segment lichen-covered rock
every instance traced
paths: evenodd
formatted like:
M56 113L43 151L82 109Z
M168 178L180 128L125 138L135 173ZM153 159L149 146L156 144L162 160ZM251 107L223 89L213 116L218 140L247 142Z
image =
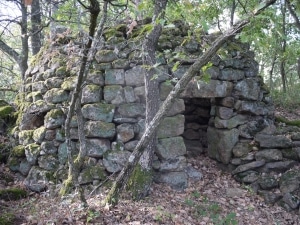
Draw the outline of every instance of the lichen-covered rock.
M57 153L57 149L58 150L53 141L44 141L46 142L42 142L40 146L41 146L41 151L43 151L39 154L49 154L53 155Z
M27 176L32 166L26 159L25 159L21 161L18 171L24 176Z
M255 141L257 141L262 148L287 148L292 147L292 143L291 139L283 135L275 135L261 134L257 134L255 137Z
M265 160L263 161L270 162L279 161L283 159L283 156L281 151L277 149L264 149L266 150L261 150L256 152L255 156L256 160L260 161L261 160Z
M141 66L137 66L133 68L126 71L125 74L125 80L126 86L143 86L144 84L144 79L145 69Z
M238 173L244 172L250 170L252 170L256 168L263 167L261 166L265 165L265 161L263 160L261 161L256 161L249 163L238 166L235 170L232 171L233 176L234 175Z
M66 91L58 88L54 88L48 91L44 94L44 100L49 103L54 103L52 104L61 103L67 101L69 98L69 93Z
M34 142L33 136L34 130L22 130L24 131L20 131L19 134L19 143L25 146L26 145L30 144Z
M125 83L125 78L124 76L125 74L123 69L109 69L105 70L105 84L108 85L124 85Z
M291 193L298 189L299 189L300 183L300 171L296 170L291 170L282 174L282 175L279 182L280 186L280 189L282 193Z
M58 159L55 156L51 155L43 155L38 158L38 164L40 168L51 171L54 171L58 169L59 163Z
M106 170L111 173L119 172L125 165L126 164L131 153L127 151L109 151L104 155L103 160L103 164Z
M49 129L53 129L57 128L61 126L65 123L65 120L66 116L62 110L58 109L53 109L46 114L44 122L46 128Z
M182 190L186 188L188 184L188 177L186 173L187 172L168 172L166 173L162 173L158 174L155 178L155 181L159 183L165 183L173 188L177 190Z
M106 176L106 173L104 168L98 165L94 166L93 166L83 169L82 172L79 174L78 181L81 185L82 184L92 183L94 179L95 180L104 180Z
M77 81L78 77L76 76L71 76L73 77L69 77L65 78L61 86L62 89L67 91L71 91L74 90L77 84Z
M208 153L209 157L216 159L221 162L227 165L230 161L232 156L232 150L238 141L239 132L236 128L229 130L222 130L211 127L209 127L207 131L208 143L209 143L208 148Z
M118 105L126 102L123 87L119 85L109 85L104 87L104 100L108 103L114 104Z
M182 99L175 99L175 102L174 100L173 104L170 109L166 115L168 117L170 117L175 116L175 115L184 113L185 107L184 100Z
M89 85L85 85L82 90L82 94L81 103L84 104L100 102L101 99L102 101L102 89L99 85L91 84Z
M187 86L180 96L183 98L203 98L222 97L226 97L230 95L232 91L233 87L233 83L227 81L211 80L207 83L203 81L199 80L197 81L191 81Z
M145 114L145 105L138 103L126 103L128 104L123 104L119 106L117 111L123 116L126 117L133 118L146 115Z
M96 103L94 104L87 104L82 107L82 113L84 118L97 121L112 122L115 111L115 105L109 104Z
M63 82L63 79L58 77L53 77L49 78L45 80L45 84L49 90L53 88L60 88Z
M122 124L117 126L117 140L122 142L125 143L129 141L134 138L135 135L134 130L134 125L128 123L124 123Z
M38 113L44 113L50 111L50 110L55 108L55 105L50 103L48 103L43 100L39 100L35 102L34 102L31 104L29 106L26 110L26 112L31 114Z
M275 172L282 173L290 169L297 164L297 162L292 160L287 160L289 161L283 161L273 162L265 163L267 164L263 167L262 167L260 171L263 172L268 173L272 171Z
M249 142L240 142L238 143L234 146L232 151L234 156L239 158L247 155L252 149Z
M98 158L102 157L104 153L110 149L110 141L106 139L98 139L92 138L94 139L86 139L86 142L87 156L92 157Z
M118 59L118 57L114 51L110 50L100 50L96 53L95 58L96 59L98 63L104 63L111 62L117 59Z
M41 144L45 137L46 132L46 128L43 126L40 127L34 130L33 134L33 138L36 143Z
M235 69L227 68L222 70L218 77L220 80L231 81L235 81L243 79L245 76L245 72L241 70Z
M231 117L232 119L233 113L233 108L223 107L220 106L216 107L216 114L220 119L229 120Z
M128 86L127 86L122 90L124 90L124 94L126 102L127 103L133 103L137 101L137 99L135 95L134 90L132 87Z
M218 128L224 128L231 129L243 124L247 123L248 121L248 116L239 114L235 116L234 116L229 119L222 119L218 117L215 117L214 122L215 127Z
M157 150L156 152L159 157L164 160L174 159L178 157L178 156L182 156L186 154L186 148L182 137L172 137L168 138L160 139L158 141Z
M32 165L35 165L37 161L37 159L40 154L41 149L40 145L33 143L34 144L30 144L26 146L25 147L25 153L27 161Z
M268 177L262 177L258 182L258 183L263 190L270 190L274 188L277 188L279 184L278 180L275 178L271 176L266 176Z
M185 157L184 156L180 156L172 159L164 160L160 163L158 171L159 170L161 172L180 171L184 171L187 165L187 161Z
M267 115L271 115L274 111L273 106L269 106L263 102L246 101L242 101L241 105L240 106L239 111L243 113L250 113L254 115L263 115L263 116Z
M86 80L87 83L89 84L93 84L101 86L105 85L104 84L104 77L102 72L100 71L93 71L89 73L88 74Z
M234 95L239 97L240 99L253 100L258 100L258 99L260 95L260 88L259 84L256 79L249 78L238 82L235 86L233 92Z
M113 138L116 132L115 125L116 124L100 121L87 121L85 124L85 133L87 137L91 137L108 138Z
M34 166L35 167L32 167L28 175L24 181L25 186L28 188L32 191L36 192L40 192L44 191L47 187L49 180L48 178L52 175L49 172L38 167Z
M176 115L178 116L171 117L167 117L163 119L158 127L157 132L157 137L161 139L162 138L175 137L180 135L183 134L184 130L184 123L185 119L183 115Z
M40 91L43 95L47 90L47 88L45 84L44 85L44 81L37 81L39 82L32 83L32 91Z

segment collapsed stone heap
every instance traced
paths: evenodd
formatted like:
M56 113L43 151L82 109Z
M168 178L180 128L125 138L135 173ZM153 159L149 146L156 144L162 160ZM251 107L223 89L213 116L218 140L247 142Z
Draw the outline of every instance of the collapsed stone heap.
M208 155L232 169L233 177L242 182L255 184L258 189L268 190L278 185L278 177L263 177L261 173L276 171L284 172L299 162L299 149L292 146L299 146L300 133L294 133L289 137L274 134L274 107L262 80L258 75L258 66L248 45L232 40L226 44L212 60L209 69L198 72L207 74L212 78L208 81L199 80L196 76L177 100L160 126L157 134L158 144L153 167L157 173L156 180L180 189L187 186L188 177L200 176L193 168L187 167L186 158L187 151L198 154L207 149ZM79 177L79 184L97 184L109 174L120 171L143 133L145 117L145 92L143 75L145 71L141 59L142 50L141 45L145 33L152 27L148 24L136 27L130 37L126 38L126 23L115 27L106 29L103 38L103 46L98 50L90 72L84 85L82 93L82 111L85 122L85 133L87 140L87 154L86 163ZM71 94L75 87L80 60L80 48L77 40L69 36L67 31L60 34L42 51L26 74L23 108L18 131L19 145L13 151L10 160L10 168L25 177L25 183L32 191L43 191L49 181L65 179L66 170L67 152L64 135L64 125ZM197 57L205 50L205 46L214 39L213 35L202 36L196 32L188 33L188 27L178 20L174 25L164 29L157 48L157 78L160 83L160 101L164 100L178 79L180 79ZM71 136L75 149L78 148L78 140L76 116L74 116L71 126ZM271 184L265 181L272 179L277 181ZM287 192L291 194L294 190L289 188Z

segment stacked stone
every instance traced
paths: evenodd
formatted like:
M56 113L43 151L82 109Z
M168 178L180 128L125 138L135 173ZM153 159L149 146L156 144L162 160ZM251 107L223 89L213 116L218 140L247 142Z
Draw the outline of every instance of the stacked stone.
M87 139L87 155L86 164L81 173L79 179L79 184L97 184L108 174L120 171L145 130L145 98L144 75L146 69L141 66L142 62L140 54L142 36L127 40L119 32L126 32L126 24L115 29L113 34L110 38L110 30L106 30L104 37L106 41L103 47L96 54L92 70L88 75L82 91L82 112L85 122L85 135ZM67 148L64 135L64 125L72 92L75 88L79 66L79 59L80 47L75 45L72 38L65 33L53 40L51 46L46 48L26 74L25 95L24 109L19 127L18 137L20 146L15 149L24 148L26 159L22 157L11 159L11 168L26 177L25 183L32 191L41 191L45 189L47 184L55 175L58 180L65 178L67 158ZM177 99L167 116L162 122L157 133L158 143L154 166L155 171L159 172L156 181L168 183L175 188L183 188L187 187L186 162L186 149L181 135L184 129L184 103L182 99ZM158 68L158 78L162 86L168 86L165 81L171 77L165 56L161 56L162 63ZM78 152L78 132L76 116L71 121L71 138L75 150L74 155ZM166 93L161 92L159 101L166 99ZM65 35L63 41L59 38Z
M205 81L196 76L181 95L174 103L167 115L161 123L157 132L158 143L153 165L156 181L166 183L177 189L185 188L189 177L201 177L192 167L187 167L186 156L187 150L199 154L207 150L209 156L232 169L234 177L241 182L262 185L262 175L289 169L299 161L299 150L295 146L299 146L299 134L295 133L289 137L274 135L274 108L267 91L258 73L258 66L248 46L233 40L225 44L219 55L214 57L209 66L197 74L211 79ZM145 127L145 98L144 75L146 70L141 59L143 38L150 25L137 26L126 40L126 23L104 31L103 45L97 52L91 69L82 90L82 112L85 122L85 135L87 139L87 157L79 178L79 184L97 184L109 174L120 171L143 134ZM18 135L20 145L16 147L10 161L11 168L26 177L25 182L31 190L40 191L45 189L49 181L64 179L66 174L67 150L64 134L64 125L71 96L76 84L81 50L73 38L64 33L57 38L41 53L33 66L27 71L24 89L25 100L22 104L24 109L20 123ZM202 46L211 41L213 36L202 36L195 32L188 35L188 29L182 22L178 21L163 31L158 46L157 53L156 76L152 78L159 80L160 103L165 99L176 83L201 54ZM74 156L78 151L78 132L76 116L71 121L71 137L74 148Z

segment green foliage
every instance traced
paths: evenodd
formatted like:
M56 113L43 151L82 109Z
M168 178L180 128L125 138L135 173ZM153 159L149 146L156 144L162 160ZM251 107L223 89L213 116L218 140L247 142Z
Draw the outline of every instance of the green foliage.
M300 107L300 91L299 93L300 84L296 84L294 85L288 89L286 93L280 90L273 90L271 93L274 103L276 106L280 106L286 108L284 109L292 110L296 108Z

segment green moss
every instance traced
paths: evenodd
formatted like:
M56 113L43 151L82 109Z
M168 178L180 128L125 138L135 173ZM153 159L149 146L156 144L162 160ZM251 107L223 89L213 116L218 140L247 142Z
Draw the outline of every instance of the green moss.
M14 110L15 109L11 106L7 105L8 106L1 106L0 109L0 118L7 118Z
M15 215L12 213L2 213L4 214L0 215L0 225L5 225L14 224L14 220L16 219Z
M0 199L2 199L6 201L15 200L22 199L20 198L25 198L27 196L27 192L25 190L17 188L8 188L10 189L6 189L0 190Z
M146 193L145 192L147 189L151 184L153 180L153 171L151 170L143 170L140 165L137 165L134 170L128 182L127 189L132 195L132 198L135 200L139 200L144 197L145 197Z
M21 145L17 145L19 146L16 146L12 149L11 154L11 156L20 157L25 157L25 146Z
M49 120L50 118L57 119L55 118L59 118L63 116L64 116L64 112L62 110L58 109L53 109L47 113L45 117L45 120Z
M33 137L34 130L22 130L24 131L20 131L19 134L19 139L21 139L25 141L30 142L30 141Z
M287 125L300 127L300 120L293 120L291 121L283 117L279 116L275 116L276 121L278 122L285 123Z
M11 170L15 172L18 171L20 162L19 163L19 158L15 157L11 157L13 156L9 157L7 164L7 165L9 168Z

